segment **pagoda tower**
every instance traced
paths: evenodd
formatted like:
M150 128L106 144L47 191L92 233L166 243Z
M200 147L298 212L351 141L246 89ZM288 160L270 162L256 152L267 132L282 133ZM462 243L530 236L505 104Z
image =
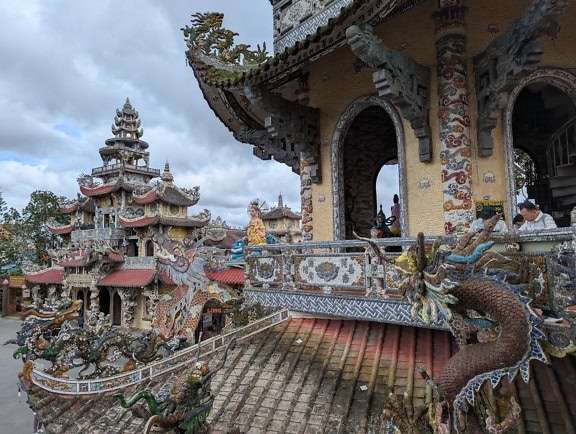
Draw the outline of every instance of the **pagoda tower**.
M50 252L55 271L26 275L32 285L59 285L74 299L82 299L88 316L103 313L110 316L114 325L145 327L151 325L141 320L151 320L152 307L159 294L172 290L176 283L161 269L159 240L192 243L203 235L203 227L209 223L212 214L206 209L196 216L188 216L188 209L199 201L199 187L180 188L174 184L174 177L167 162L163 172L149 166L149 144L142 139L143 133L138 113L127 98L122 110L117 110L112 127L113 137L106 140L99 152L103 165L92 169L91 175L83 174L78 177L80 191L75 199L60 202L60 210L70 216L70 223L66 225L50 224L51 233L62 236L63 246Z

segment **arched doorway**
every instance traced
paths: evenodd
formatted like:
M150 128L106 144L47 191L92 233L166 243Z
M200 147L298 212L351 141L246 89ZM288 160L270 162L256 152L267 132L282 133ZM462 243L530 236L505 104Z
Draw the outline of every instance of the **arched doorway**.
M150 240L146 241L145 249L146 251L146 256L150 257L153 256L154 256L154 244L152 240Z
M570 225L570 213L576 202L576 77L564 71L543 69L532 74L519 85L512 94L505 119L507 127L506 141L509 172L511 180L525 179L525 194L528 199L539 205L542 210L552 215L560 227ZM510 203L516 204L516 184L508 187L515 192ZM519 164L522 155L527 156L526 163ZM511 209L512 216L518 209Z
M83 290L78 290L76 297L76 300L81 300L83 301L81 315L84 315L84 313L86 309L86 303L85 294Z
M209 299L205 304L195 332L195 341L198 342L200 336L200 332L202 332L202 341L219 334L225 325L225 315L222 310L220 301L216 299Z
M109 315L110 313L110 296L109 289L107 288L101 288L98 295L99 299L100 312L104 313L104 315Z
M396 190L390 196L390 201L394 193L399 193L401 208L405 209L405 190L403 175L404 160L402 127L399 116L394 107L381 98L374 96L365 96L354 102L340 118L333 136L331 162L334 209L334 239L353 239L353 231L362 236L370 236L372 221L378 210L377 195L377 179L381 168L387 164L394 164L398 174L399 184ZM401 218L401 233L406 234L406 221Z
M118 293L119 292L114 292L113 298L112 317L112 325L115 325L119 326L121 325L122 309L122 304L121 299Z

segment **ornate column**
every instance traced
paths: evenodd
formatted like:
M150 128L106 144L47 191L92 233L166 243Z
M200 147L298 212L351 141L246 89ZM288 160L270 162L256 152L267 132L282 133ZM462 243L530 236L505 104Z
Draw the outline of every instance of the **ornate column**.
M466 42L465 16L466 10L462 0L438 0L438 10L434 15L436 23L436 38L437 66L440 130L440 154L442 170L441 174L443 191L444 229L446 234L453 234L459 226L473 220L471 173L471 151L469 105L467 94Z
M313 241L313 204L311 187L312 183L312 172L314 167L316 166L310 157L308 157L303 153L301 153L300 160L300 182L301 188L300 193L301 199L302 231L303 241Z
M136 300L137 290L134 288L122 288L117 290L121 300L122 310L122 326L127 327L131 327L134 321L137 303Z
M99 289L96 284L96 280L93 278L89 289L90 291L90 303L88 316L87 317L89 323L93 318L94 322L97 320L100 311L99 296Z

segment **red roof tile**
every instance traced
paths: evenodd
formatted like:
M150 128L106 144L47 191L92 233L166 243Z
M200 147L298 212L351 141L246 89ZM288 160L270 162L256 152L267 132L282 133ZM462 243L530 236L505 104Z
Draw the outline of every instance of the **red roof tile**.
M48 226L48 228L52 234L58 235L70 233L74 228L74 224L69 224L71 225L60 227L54 227Z
M24 274L25 280L31 283L42 284L63 284L63 269L58 269L52 268L41 272L37 273Z
M422 366L435 380L456 349L454 338L446 331L362 321L315 318L292 318L269 328L261 329L249 338L238 341L221 370L215 372L211 384L215 404L208 418L212 433L226 433L235 428L241 432L280 433L331 432L388 432L386 413L397 407L399 418L403 411L424 412L433 392L417 371ZM521 404L522 412L511 432L573 434L573 422L576 418L576 403L573 380L576 370L576 358L569 356L561 359L553 358L551 367L536 361L531 364L530 384L526 384L518 376L512 384L502 379L502 387ZM65 428L90 429L96 420L111 432L140 432L146 422L129 411L121 411L119 402L104 394L92 396L90 400L76 397L74 402L36 389L38 393L28 393L32 405L51 432L57 427L64 433L62 420ZM155 384L141 384L124 391L124 396L131 396L139 390L151 390L153 394L194 368L192 361L175 372L155 378ZM501 415L507 415L506 402L494 401ZM215 367L218 357L209 363Z
M154 216L150 217L142 217L141 219L135 220L126 220L122 218L120 218L120 220L121 224L125 227L144 227L153 224L157 223L158 219L159 219L158 216Z
M86 196L96 196L105 194L109 193L113 191L117 188L117 183L114 184L102 185L95 188L91 188L83 186L80 187L80 191Z
M79 206L78 200L73 203L69 204L60 205L60 211L65 214L71 213L77 210Z
M152 202L156 199L158 195L158 191L155 189L149 192L145 195L143 196L139 196L135 194L133 196L134 201L139 204L144 204Z
M99 286L136 287L143 287L149 284L153 279L156 273L156 270L144 269L131 269L129 270L121 270L115 271L101 279L98 283Z
M208 278L213 281L222 283L231 284L244 284L244 269L235 267L231 267L225 270L213 270L205 269L205 273Z

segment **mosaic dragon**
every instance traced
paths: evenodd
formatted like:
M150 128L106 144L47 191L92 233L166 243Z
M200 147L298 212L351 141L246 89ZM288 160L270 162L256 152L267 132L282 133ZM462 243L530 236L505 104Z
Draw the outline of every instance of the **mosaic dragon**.
M25 363L37 360L49 360L52 365L43 370L50 375L65 378L73 368L82 368L77 375L83 379L106 377L124 371L135 369L137 363L143 364L153 362L173 353L181 344L168 341L160 334L150 331L145 331L138 337L112 327L103 315L92 326L87 324L85 328L78 327L77 321L83 305L81 300L72 301L66 297L58 297L55 303L33 305L22 313L23 323L15 339L8 340L5 344L16 344L19 348L12 354L15 359L21 358ZM118 362L123 357L127 362L122 366L118 366Z
M127 401L122 393L117 393L112 396L119 399L123 408L130 409L137 417L148 418L143 433L148 434L153 430L159 428L165 431L172 430L188 434L193 434L210 431L206 421L212 408L213 398L210 386L212 376L224 366L229 351L235 347L235 340L231 340L225 348L222 358L216 367L210 371L207 363L197 360L191 369L186 369L184 373L177 376L175 380L169 383L156 395L146 390L136 393ZM141 399L147 403L147 409L141 407L134 407Z
M488 382L495 388L505 376L511 381L519 373L525 382L529 382L529 362L534 359L548 364L547 357L538 342L546 337L538 328L542 322L529 305L531 300L523 294L529 285L518 284L517 276L505 269L511 260L496 252L487 251L495 243L489 239L498 215L485 222L484 230L479 233L471 232L461 236L452 250L442 249L439 239L431 245L425 243L423 233L418 234L416 243L396 260L395 267L403 277L403 287L413 307L411 312L415 320L418 315L426 322L438 321L441 316L459 342L459 351L446 363L434 388L437 392L438 403L429 408L430 422L436 432L461 432L465 429L472 432L480 426L480 422L469 410L473 407L481 387ZM488 432L501 432L512 426L519 415L520 408L511 396L509 405L510 411L505 420L498 423L493 413L487 407L480 415Z

